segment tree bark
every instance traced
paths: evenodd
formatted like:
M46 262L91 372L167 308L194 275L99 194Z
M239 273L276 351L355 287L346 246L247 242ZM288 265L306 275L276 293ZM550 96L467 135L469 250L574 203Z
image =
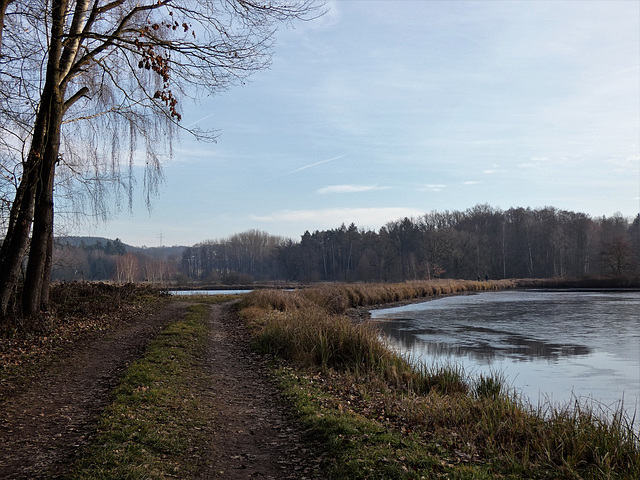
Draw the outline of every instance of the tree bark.
M34 207L35 186L37 171L32 160L28 160L23 167L23 175L17 190L16 197L11 209L8 229L0 250L0 321L10 315L9 308L11 300L15 293L22 264L28 244L28 239L31 227Z
M41 100L41 105L47 105L47 132L42 159L39 164L38 181L35 196L33 223L33 230L24 287L22 295L22 314L28 317L48 308L50 274L46 268L51 266L51 261L53 242L53 198L55 167L58 157L60 145L61 126L64 109L64 88L61 84L60 62L63 50L64 18L67 8L66 0L53 1L51 39L45 88Z
M58 137L58 141L51 139L53 145L49 145L44 160L41 164L41 173L36 194L34 212L33 231L24 286L22 296L22 312L24 316L31 316L48 309L50 274L47 270L47 266L51 266L53 239L53 191L55 164L51 157L55 152L57 158L57 153L59 141L59 129L54 128L51 137ZM58 135L53 132L57 131Z
M0 249L0 321L9 315L9 305L15 293L19 278L20 271L29 242L29 236L33 220L36 193L47 134L49 126L49 105L41 104L34 129L31 146L26 160L23 164L23 172L10 213L10 220L5 238Z

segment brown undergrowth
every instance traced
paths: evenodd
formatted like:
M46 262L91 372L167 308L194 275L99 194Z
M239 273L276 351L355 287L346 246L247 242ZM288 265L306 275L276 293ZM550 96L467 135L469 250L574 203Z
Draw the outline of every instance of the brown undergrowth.
M24 318L10 318L0 325L0 382L16 383L30 375L30 371L37 368L57 351L86 335L111 329L119 322L126 320L130 321L145 314L166 295L158 288L136 286L131 284L117 285L103 283L73 282L54 284L51 289L52 310L36 317Z

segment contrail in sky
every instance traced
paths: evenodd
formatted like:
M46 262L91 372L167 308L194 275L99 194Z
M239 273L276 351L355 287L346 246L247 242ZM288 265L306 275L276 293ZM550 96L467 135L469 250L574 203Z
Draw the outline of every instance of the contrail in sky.
M193 122L185 127L186 128L190 128L196 124L206 119L211 117L211 116L215 115L216 112L214 112Z
M346 153L338 156L323 160L310 164L301 167L296 169L276 176L269 179L269 180L273 180L279 178L299 172L303 170L317 166L326 163L337 160L346 156Z

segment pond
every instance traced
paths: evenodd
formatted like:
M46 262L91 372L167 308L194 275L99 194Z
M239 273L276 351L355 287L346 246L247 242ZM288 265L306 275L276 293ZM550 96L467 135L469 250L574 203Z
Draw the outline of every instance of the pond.
M506 380L507 384L535 406L549 404L564 406L578 399L582 404L591 403L608 411L623 407L631 418L640 407L640 292L622 291L540 291L506 291L446 297L426 302L370 312L373 319L390 342L391 346L416 362L460 365L470 376L499 372Z
M169 290L169 294L180 296L187 296L202 295L206 296L215 295L232 295L245 294L251 292L252 290L245 289L239 290L224 290Z

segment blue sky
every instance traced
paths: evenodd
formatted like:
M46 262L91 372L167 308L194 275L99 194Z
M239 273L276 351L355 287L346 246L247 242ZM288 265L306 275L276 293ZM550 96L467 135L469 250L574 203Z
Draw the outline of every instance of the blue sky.
M389 221L433 211L464 210L482 202L498 208L551 206L598 216L619 213L634 217L640 207L640 1L355 1L328 1L329 12L318 20L279 30L271 69L257 73L248 83L184 108L183 122L220 131L217 144L202 144L185 137L174 146L174 159L165 165L165 181L151 213L138 201L132 214L123 212L102 225L76 227L72 234L117 237L134 246L189 245L253 229L298 239L307 230L329 229L353 222L360 228L378 229Z

